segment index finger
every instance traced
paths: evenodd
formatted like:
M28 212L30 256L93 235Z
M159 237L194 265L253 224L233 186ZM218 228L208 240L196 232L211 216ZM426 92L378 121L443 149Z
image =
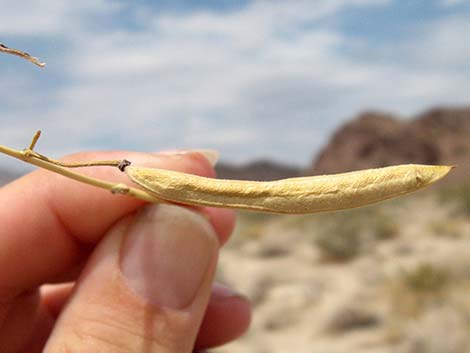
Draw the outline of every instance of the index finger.
M109 191L83 184L44 170L38 170L23 177L0 189L0 298L8 299L23 291L47 282L77 265L82 260L88 248L99 241L106 231L110 227L118 220L143 205L143 201L126 196L112 195ZM200 153L192 152L176 154L150 154L126 152L88 152L67 157L67 161L105 160L126 158L138 164L181 171L200 175L213 176L214 172L208 161ZM114 168L90 168L79 171L97 178L119 182L127 182L127 176Z

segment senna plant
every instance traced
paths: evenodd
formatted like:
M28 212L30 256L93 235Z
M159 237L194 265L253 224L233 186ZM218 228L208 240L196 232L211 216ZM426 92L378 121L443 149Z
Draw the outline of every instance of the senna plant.
M80 163L66 163L46 157L33 150L40 136L40 130L34 136L28 148L20 151L0 145L0 152L81 182L109 190L114 193L124 194L151 202L172 202L182 204L242 209L261 212L298 214L340 210L363 206L413 192L432 184L446 176L453 166L411 164L371 169L339 174L293 178L267 182L255 181L212 179L168 170L133 166L127 159L107 161L87 161ZM130 179L141 188L137 188L90 177L70 170L77 167L93 167L96 166L109 166L116 167L127 174ZM0 52L19 56L42 68L45 64L36 58L25 52L7 47L0 43Z

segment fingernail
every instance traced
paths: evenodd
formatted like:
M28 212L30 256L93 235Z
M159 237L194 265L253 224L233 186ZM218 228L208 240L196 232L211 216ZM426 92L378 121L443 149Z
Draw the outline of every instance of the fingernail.
M210 224L200 215L181 207L169 205L153 205L143 209L129 228L122 247L121 256L121 269L128 284L137 294L147 301L155 305L176 309L181 309L191 304L207 273L216 255L218 245L216 236Z
M215 150L209 149L200 149L196 150L192 150L204 156L210 164L214 167L216 164L219 158L219 152Z
M158 152L159 154L164 155L177 155L175 156L182 155L196 153L200 154L213 166L215 166L219 158L219 152L215 150L211 149L194 149L190 150L170 150Z

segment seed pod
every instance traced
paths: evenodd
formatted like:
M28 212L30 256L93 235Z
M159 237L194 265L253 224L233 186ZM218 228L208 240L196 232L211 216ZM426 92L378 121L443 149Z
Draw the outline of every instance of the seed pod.
M330 175L292 178L268 182L214 179L168 170L129 166L124 169L130 179L158 198L172 202L193 205L233 208L276 213L302 214L353 208L374 203L401 195L413 192L433 183L445 176L454 167L450 166L437 166L409 164Z

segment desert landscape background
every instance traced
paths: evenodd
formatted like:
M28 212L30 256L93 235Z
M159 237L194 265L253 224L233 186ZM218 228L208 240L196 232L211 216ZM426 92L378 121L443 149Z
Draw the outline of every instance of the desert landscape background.
M253 305L253 320L250 330L238 341L213 351L218 353L241 352L264 353L288 352L369 353L470 353L470 108L433 108L411 119L404 119L380 112L364 112L337 129L328 143L308 167L286 166L269 160L255 161L243 166L221 163L218 167L219 177L260 180L269 180L294 176L332 173L405 163L450 164L458 166L446 180L417 194L350 211L298 216L285 216L240 212L234 236L221 254L217 280L236 288L249 298ZM2 170L0 174L0 183L5 183L19 176L13 171Z
M250 179L276 179L282 177L340 172L405 163L450 164L458 166L445 181L419 193L376 205L348 211L302 216L278 216L240 212L235 236L221 254L218 279L238 289L252 301L254 310L252 326L246 335L233 344L217 349L219 353L240 352L267 353L275 352L382 353L470 353L470 108L435 108L407 120L378 112L366 112L351 120L335 132L330 141L307 169L297 169L263 161L246 165L236 171L235 176ZM219 174L230 177L232 169L222 166Z
M0 87L1 145L20 149L26 147L37 128L44 131L36 151L53 158L85 150L112 150L159 151L179 149L212 149L220 152L221 160L216 167L219 178L261 180L334 173L408 163L449 164L457 166L444 180L418 193L351 211L287 217L239 211L235 234L222 250L217 278L247 296L254 305L251 329L233 343L211 351L217 353L373 353L470 353L470 94L470 0L401 1L395 0L211 0L99 1L45 0L1 3L0 41L9 47L27 51L48 65L42 69L11 55L0 55ZM33 167L4 155L0 156L0 187Z

